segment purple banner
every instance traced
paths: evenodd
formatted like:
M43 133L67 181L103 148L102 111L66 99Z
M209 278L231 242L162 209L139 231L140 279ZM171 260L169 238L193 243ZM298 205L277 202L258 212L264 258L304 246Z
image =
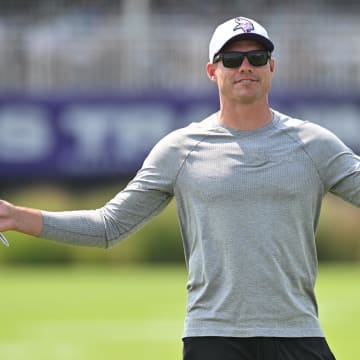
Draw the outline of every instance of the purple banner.
M148 152L159 139L171 131L203 118L218 109L217 93L191 94L147 94L128 95L123 94L46 96L0 96L0 168L2 179L9 181L13 179L65 179L123 177L131 177L141 165ZM316 122L335 132L340 138L358 153L360 149L360 98L315 96L284 93L272 95L271 106L286 113Z

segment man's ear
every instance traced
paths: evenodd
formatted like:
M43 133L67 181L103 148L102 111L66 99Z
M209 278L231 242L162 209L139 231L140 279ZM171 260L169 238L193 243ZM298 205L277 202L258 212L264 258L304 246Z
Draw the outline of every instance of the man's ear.
M275 70L275 62L274 58L271 58L270 61L270 70L273 74Z
M216 68L214 64L209 62L206 66L206 71L208 76L211 81L215 82L217 81L216 76Z

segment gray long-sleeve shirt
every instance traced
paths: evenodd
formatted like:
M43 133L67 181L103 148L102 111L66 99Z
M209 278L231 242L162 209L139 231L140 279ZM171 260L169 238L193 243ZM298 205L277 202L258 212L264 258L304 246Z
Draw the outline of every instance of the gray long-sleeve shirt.
M153 148L140 170L128 186L103 207L96 210L64 212L43 212L44 226L41 237L79 245L108 247L126 237L162 210L175 195L188 270L188 302L184 336L233 336L238 337L269 336L292 337L323 336L317 315L317 306L314 289L317 272L315 237L323 196L329 191L360 207L360 158L351 151L333 134L317 125L291 118L274 110L274 118L268 126L252 131L237 131L221 126L215 113L202 121L170 133Z

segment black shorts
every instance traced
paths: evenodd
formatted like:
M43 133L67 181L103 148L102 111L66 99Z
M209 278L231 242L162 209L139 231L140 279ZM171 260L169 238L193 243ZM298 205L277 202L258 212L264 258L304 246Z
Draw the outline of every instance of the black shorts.
M285 338L275 337L260 337L246 338L224 337L188 337L183 339L183 360L336 360L330 349L325 339L321 337Z

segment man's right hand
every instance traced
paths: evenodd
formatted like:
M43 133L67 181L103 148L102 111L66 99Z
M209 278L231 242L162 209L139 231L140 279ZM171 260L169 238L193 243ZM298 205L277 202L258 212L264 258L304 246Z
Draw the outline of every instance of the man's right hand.
M34 236L38 236L41 232L43 225L43 220L42 215L40 210L29 208L16 206L4 200L0 200L0 231L4 231L13 230L17 231Z

